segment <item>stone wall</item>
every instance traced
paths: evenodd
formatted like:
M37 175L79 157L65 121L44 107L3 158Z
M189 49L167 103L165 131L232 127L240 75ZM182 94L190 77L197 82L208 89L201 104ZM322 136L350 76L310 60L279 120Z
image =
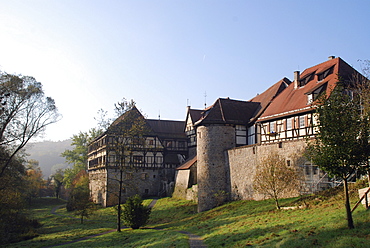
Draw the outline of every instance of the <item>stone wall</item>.
M121 197L121 202L123 202L129 197L138 194L142 197L154 196L158 196L161 191L162 187L161 182L161 178L159 174L159 170L148 169L144 169L132 170L128 169L123 171L123 189ZM107 205L110 206L118 204L119 181L120 179L120 171L115 169L108 169L109 175L107 184L108 188Z
M89 182L90 194L92 199L95 203L100 204L105 207L108 205L106 205L107 199L107 175L106 170L107 169L103 168L102 169L90 170L88 174L89 176Z
M167 169L160 168L156 169L140 169L124 170L122 175L123 181L123 189L121 197L121 202L123 202L129 197L133 195L138 194L143 197L158 196L167 196L172 194L174 178L173 179L174 169ZM89 183L91 197L94 202L105 207L118 204L119 185L120 177L120 172L118 169L110 168L109 169L101 168L102 169L90 170L89 175L90 185Z
M186 194L188 187L190 179L190 169L185 169L187 170L177 170L175 178L176 178L175 187L172 197L180 199L186 199Z
M232 126L216 125L209 125L205 126L199 126L197 129L197 171L198 193L198 212L209 210L215 207L219 204L215 196L216 193L222 192L229 192L230 188L229 187L229 169L227 161L227 155L226 150L230 149L235 146L235 131Z
M257 194L253 188L253 182L256 172L257 166L263 158L274 151L285 157L286 160L297 161L297 165L301 165L305 163L306 159L301 155L306 145L305 140L298 140L296 141L291 141L278 143L258 145L253 145L236 148L228 150L228 154L230 170L231 198L234 200L251 200L249 199L259 200L264 199L265 195ZM294 194L283 196L286 197L291 197L299 195L300 189L297 190Z

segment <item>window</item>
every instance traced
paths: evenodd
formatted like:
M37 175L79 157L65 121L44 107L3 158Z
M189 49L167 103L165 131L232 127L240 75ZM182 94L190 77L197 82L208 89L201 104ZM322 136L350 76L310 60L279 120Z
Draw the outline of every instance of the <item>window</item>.
M133 156L133 160L134 164L139 164L143 163L143 156Z
M125 175L125 179L133 179L133 174L131 173L126 173Z
M318 174L318 166L313 166L312 169L313 169L313 173L314 175Z
M283 147L283 143L281 142L278 143L278 148L282 148Z
M322 73L318 74L318 81L320 81L324 79L329 75L333 73L333 68L335 67L332 67L326 70Z
M180 149L184 149L185 147L185 141L180 141L179 140L178 145Z
M291 130L292 128L292 126L293 118L288 118L286 124L286 130Z
M310 170L311 166L310 165L306 165L305 167L306 175L310 175Z
M270 122L270 133L275 133L276 131L276 123L274 122Z
M299 86L302 87L304 86L310 81L314 78L314 73L311 74L305 77L299 81Z
M287 160L287 166L290 166L291 165L291 161L289 160Z
M313 101L313 94L308 94L307 97L307 104L311 104Z
M148 173L142 173L141 176L142 181L143 180L147 180L149 177Z
M149 145L154 145L154 140L149 140Z
M299 116L299 126L300 128L304 128L305 126L305 116Z

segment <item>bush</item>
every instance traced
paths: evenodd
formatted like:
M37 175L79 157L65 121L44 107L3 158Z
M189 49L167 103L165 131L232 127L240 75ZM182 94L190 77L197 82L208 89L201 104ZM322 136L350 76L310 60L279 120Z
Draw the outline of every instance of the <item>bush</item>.
M134 195L136 196L130 197L128 198L125 204L123 204L122 217L125 224L133 229L137 229L144 225L148 222L151 211L151 208L147 207L142 204L143 201L139 195Z

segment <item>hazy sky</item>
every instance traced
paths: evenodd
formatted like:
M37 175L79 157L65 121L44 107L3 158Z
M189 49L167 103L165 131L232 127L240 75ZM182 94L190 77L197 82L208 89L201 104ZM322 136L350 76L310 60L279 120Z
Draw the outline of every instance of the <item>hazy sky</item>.
M184 120L188 103L193 108L203 109L205 104L210 105L219 97L247 100L262 92L284 77L293 78L293 72L324 62L331 55L340 57L356 68L360 68L359 59L370 59L370 1L361 0L355 1L278 0L274 1L192 0L144 1L100 0L0 0L0 70L7 72L33 76L43 84L46 95L54 98L63 118L60 122L47 128L45 139L54 140L64 140L81 131L85 131L96 126L95 118L99 109L109 110L112 115L114 104L123 98L135 100L139 109L150 118L172 119Z

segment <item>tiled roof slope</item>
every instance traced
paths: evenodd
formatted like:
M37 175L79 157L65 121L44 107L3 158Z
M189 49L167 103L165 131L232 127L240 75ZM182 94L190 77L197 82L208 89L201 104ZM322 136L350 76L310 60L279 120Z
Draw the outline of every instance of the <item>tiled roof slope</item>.
M189 109L189 113L193 124L197 121L202 117L202 114L203 110L191 109Z
M133 118L131 119L139 118L144 118L148 127L149 131L152 135L158 135L158 137L163 138L186 138L186 134L184 132L185 122L183 121L161 120L149 119L145 119L144 117L136 107L135 106L130 110L123 114L115 120L112 124L110 128L111 128L117 125L121 122L126 118Z
M147 119L146 121L154 132L154 133L158 135L158 137L169 138L186 138L186 134L184 132L185 122L183 121L160 120L151 119Z
M194 125L197 121L201 119L202 115L202 112L205 110L192 109L189 107L188 106L188 110L186 118L185 123L188 123L188 119L190 118L192 124Z
M211 106L202 112L202 116L200 120L196 122L196 125L205 124L237 124L244 125L248 124L253 115L260 107L260 103L234 100L227 98L220 98Z
M312 92L314 89L318 88L318 84L327 84L326 91L327 95L329 95L331 91L335 86L338 81L338 74L343 80L348 80L356 71L344 61L340 57L334 58L305 70L300 75L300 80L304 80L312 75L312 77L304 86L295 88L295 82L291 83L285 90L274 99L261 116L259 120L261 121L273 118L295 114L301 112L311 111L313 107L308 101L307 94ZM331 68L333 67L332 73L319 82L318 75Z
M269 105L275 97L279 95L285 89L291 84L291 81L287 78L283 78L272 86L262 93L251 99L250 102L256 102L260 103L260 108L258 108L256 113L254 113L254 118L259 117L263 112Z
M192 157L192 158L188 160L183 164L179 167L178 166L177 170L183 170L190 169L190 167L194 165L197 161L197 156L196 156Z

